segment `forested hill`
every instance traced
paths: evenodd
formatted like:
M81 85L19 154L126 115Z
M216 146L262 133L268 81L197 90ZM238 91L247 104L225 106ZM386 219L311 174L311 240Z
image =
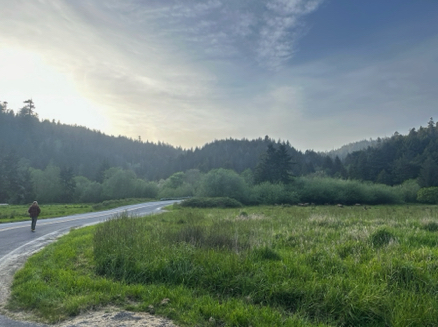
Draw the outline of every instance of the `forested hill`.
M201 148L192 149L180 154L175 162L174 171L184 171L194 168L206 172L216 168L223 168L232 169L239 173L247 169L253 170L256 166L262 154L266 152L268 145L272 144L277 147L281 144L284 145L293 163L292 168L292 174L296 176L311 173L322 167L324 161L325 155L319 154L313 151L307 151L303 153L297 150L287 142L276 141L267 136L253 140L242 139L240 140L235 139L217 140L205 145Z
M254 170L270 144L277 148L280 144L284 146L292 162L290 174L300 176L314 173L332 177L364 180L393 185L402 183L409 179L418 179L422 186L438 186L438 128L431 119L426 127L414 128L405 136L395 133L391 138L379 139L370 143L368 148L347 154L344 160L330 154L318 153L310 150L303 152L297 150L287 142L275 141L267 136L253 140L241 139L216 140L199 148L186 150L162 143L157 144L120 136L116 137L83 127L39 120L32 101L28 99L27 104L16 114L0 102L0 184L2 177L8 176L8 171L25 171L29 168L45 170L49 165L69 170L74 176L83 176L92 181L102 182L104 172L113 166L134 172L137 178L155 182L167 178L177 172L198 169L202 174L216 168L228 168L240 173L248 169ZM363 142L352 146L363 146Z
M120 136L116 137L106 135L98 131L94 131L84 127L67 125L46 121L39 121L35 114L30 115L22 112L16 115L11 111L3 111L0 115L0 156L12 155L22 165L38 169L44 169L50 164L61 168L68 167L72 169L75 175L81 175L93 180L99 179L99 175L102 171L111 167L120 167L133 170L139 177L152 180L168 177L172 172L170 163L184 150L161 143L157 144L135 140Z
M426 127L421 127L417 130L413 127L407 135L401 135L397 132L390 138L383 140L378 140L377 145L361 151L357 151L347 155L344 164L348 169L348 178L369 181L391 185L400 184L407 180L415 179L423 187L438 186L438 126L431 118Z
M325 153L333 159L335 159L337 155L341 160L345 159L347 155L353 152L362 150L367 148L371 146L372 147L377 145L379 141L370 139L371 140L363 140L349 143L349 144L344 145L337 149L326 152ZM379 143L382 140L380 139Z
M91 180L101 181L103 171L111 167L118 167L131 170L140 178L156 181L168 177L176 172L192 169L198 169L203 172L207 172L215 168L227 168L232 169L239 173L247 169L254 169L269 144L280 144L267 136L256 140L236 139L217 140L199 148L184 150L167 144L146 142L131 139L122 136L114 137L84 127L67 125L46 120L40 121L35 112L25 107L16 114L11 110L0 110L0 158L13 156L12 161L24 168L30 167L43 170L50 164L57 167L71 169L76 176L83 176ZM292 173L297 176L313 172L321 167L325 156L312 151L301 152L296 150L287 142L281 142L285 145L294 164Z

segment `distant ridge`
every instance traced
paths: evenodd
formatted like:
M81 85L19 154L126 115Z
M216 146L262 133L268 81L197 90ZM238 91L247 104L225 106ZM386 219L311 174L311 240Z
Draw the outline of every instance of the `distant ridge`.
M337 156L342 160L344 160L347 156L349 154L353 152L363 150L369 147L373 147L377 145L380 141L371 139L367 140L363 140L346 144L337 149L325 152L325 154L333 158L333 159Z

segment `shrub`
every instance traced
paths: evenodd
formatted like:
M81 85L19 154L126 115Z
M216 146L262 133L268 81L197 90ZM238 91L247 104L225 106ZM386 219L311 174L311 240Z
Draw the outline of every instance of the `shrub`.
M183 183L182 185L176 188L163 187L159 192L158 195L159 198L177 198L193 196L194 195L194 191L193 186L187 183Z
M365 193L367 194L364 199L363 203L374 204L394 204L403 202L403 198L401 193L399 189L382 184L376 184L368 183L363 185L366 189Z
M135 194L137 197L148 198L156 198L158 194L158 187L156 183L139 179L138 178L135 182Z
M256 204L272 205L277 204L295 204L299 202L299 198L297 193L290 190L283 184L273 184L268 182L264 182L253 187L251 193L251 203Z
M438 187L431 187L427 188L424 188L420 189L417 193L417 201L422 203L433 204L437 204L438 202Z
M380 247L384 246L388 244L392 241L395 240L395 236L392 233L385 229L380 229L371 235L370 237L372 245L376 247Z
M190 170L186 173L182 172L177 172L172 175L166 180L160 182L159 198L177 198L193 196L195 193L196 186L199 182L200 178L200 173L196 170Z
M135 173L130 170L125 170L118 168L113 167L109 169L105 172L105 179L102 185L103 189L104 199L118 199L134 197L136 178L137 180Z
M412 180L407 180L397 187L400 192L401 196L404 201L409 203L413 203L417 201L417 192L419 191L420 187L416 180L410 179Z
M203 208L212 208L216 207L221 208L238 208L243 207L242 203L234 199L226 197L207 198L207 197L197 197L185 200L179 204L184 207Z
M327 178L309 178L303 177L294 185L297 189L299 196L300 194L301 201L311 203L321 204L330 203L335 203L337 197L337 190L333 189L334 184L330 182L331 180Z
M337 203L350 204L360 203L369 204L392 204L402 202L401 192L395 188L381 184L364 183L359 181L351 180L345 180L323 177L302 177L295 182L295 188L302 202L322 204L329 203L333 204Z
M215 169L206 174L202 181L201 190L197 195L207 197L229 197L243 202L246 200L248 192L248 188L243 178L234 171L220 168L221 169Z
M82 191L82 193L79 199L80 202L87 203L97 203L102 201L103 199L103 189L102 185L97 182L90 182Z

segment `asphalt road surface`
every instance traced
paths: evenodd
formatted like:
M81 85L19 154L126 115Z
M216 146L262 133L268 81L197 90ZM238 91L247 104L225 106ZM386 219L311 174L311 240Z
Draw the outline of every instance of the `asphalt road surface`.
M31 221L0 224L0 306L3 306L9 295L9 287L15 273L25 262L28 257L56 239L62 235L68 233L70 229L96 224L102 222L115 215L125 212L131 216L142 216L160 212L162 208L179 201L166 201L150 202L141 204L131 205L100 212L96 212L63 217L38 220L35 232L31 232ZM14 321L0 314L0 327L29 327L44 326L44 325L25 322Z

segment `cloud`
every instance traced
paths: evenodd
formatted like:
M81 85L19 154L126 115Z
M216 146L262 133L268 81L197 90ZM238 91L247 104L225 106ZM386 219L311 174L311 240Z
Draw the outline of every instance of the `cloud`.
M277 70L292 58L295 45L303 33L302 24L302 17L316 10L323 1L281 0L269 0L266 5L268 10L264 15L264 23L260 29L257 50L257 60L261 65L273 70Z
M136 24L152 26L159 36L174 39L187 51L191 50L199 57L209 60L233 59L239 62L249 62L262 68L275 71L289 62L292 57L296 43L303 34L303 18L317 9L323 0L272 0L236 1L212 0L202 3L192 0L183 1L153 1L146 7L132 1L121 2L117 7L111 6L112 10L117 10L133 15L134 20L131 24Z

